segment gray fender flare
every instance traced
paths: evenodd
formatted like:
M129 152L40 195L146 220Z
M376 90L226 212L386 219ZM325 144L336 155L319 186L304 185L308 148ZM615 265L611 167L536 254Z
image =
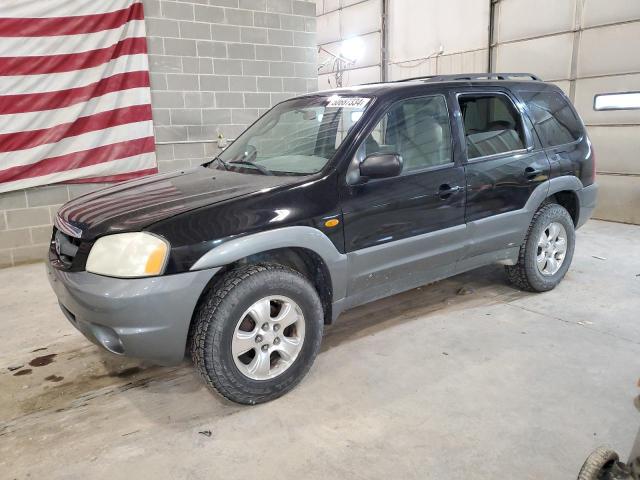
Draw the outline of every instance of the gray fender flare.
M549 196L562 191L569 191L578 192L583 189L583 185L579 178L572 176L562 176L553 178L542 183L535 188L531 194L524 207L521 211L524 213L522 229L522 238L520 238L518 244L522 242L535 213Z
M303 248L314 252L321 257L330 272L334 302L343 298L346 294L347 274L347 256L339 252L329 238L318 229L306 226L292 226L255 233L229 240L213 248L197 260L190 270L200 270L224 266L251 255L275 249L291 247Z
M549 180L549 190L548 195L551 195L560 191L574 191L576 192L583 189L584 186L579 178L575 176L561 176Z
M579 178L572 176L563 176L559 177L556 177L544 182L534 189L525 205L524 209L533 215L544 201L549 196L561 191L570 191L579 192L583 187L583 185Z

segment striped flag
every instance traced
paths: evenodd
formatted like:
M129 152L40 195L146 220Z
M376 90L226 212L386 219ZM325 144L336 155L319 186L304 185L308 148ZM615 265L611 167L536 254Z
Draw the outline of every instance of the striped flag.
M157 172L154 143L148 65L143 6L140 0L0 0L0 192L60 182L107 182L124 180Z

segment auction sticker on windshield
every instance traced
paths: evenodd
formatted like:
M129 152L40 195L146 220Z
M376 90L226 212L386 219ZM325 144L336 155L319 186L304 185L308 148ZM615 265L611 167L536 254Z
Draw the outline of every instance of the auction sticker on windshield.
M333 107L340 108L344 107L357 108L361 108L365 106L370 100L370 98L364 97L347 97L331 96L328 101L327 107Z

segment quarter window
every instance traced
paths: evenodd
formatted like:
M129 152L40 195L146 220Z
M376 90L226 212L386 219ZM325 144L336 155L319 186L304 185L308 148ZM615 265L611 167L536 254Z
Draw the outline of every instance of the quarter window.
M403 172L408 172L435 166L452 163L451 131L445 97L440 95L435 96L412 98L398 102L385 114L365 140L363 146L366 156L376 153L393 153L401 155L403 159Z
M544 147L550 147L570 143L579 139L582 135L582 128L580 122L568 102L559 93L547 92L521 92L522 98L527 103L534 126L541 140Z
M523 149L525 144L521 119L513 104L506 96L497 94L465 95L458 97L463 119L467 151L467 155L469 159L498 154Z

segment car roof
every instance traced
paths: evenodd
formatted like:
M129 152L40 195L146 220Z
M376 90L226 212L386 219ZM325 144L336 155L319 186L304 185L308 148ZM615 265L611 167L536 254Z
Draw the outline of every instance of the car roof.
M482 74L467 74L445 75L418 77L388 82L371 83L354 86L329 89L311 93L302 96L327 95L357 95L378 97L397 94L405 90L414 90L418 89L435 90L454 87L469 86L498 86L512 89L543 90L554 86L544 82L533 74L517 73L510 73L490 74L484 73Z

